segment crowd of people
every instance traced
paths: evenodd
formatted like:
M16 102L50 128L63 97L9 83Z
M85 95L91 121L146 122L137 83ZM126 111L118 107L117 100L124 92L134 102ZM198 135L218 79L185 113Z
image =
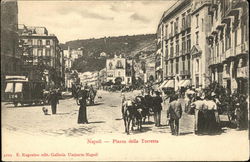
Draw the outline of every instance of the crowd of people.
M188 120L193 118L194 120L193 130L195 134L216 134L221 132L221 127L220 114L227 115L229 120L229 126L235 126L239 130L248 128L248 99L247 95L240 94L239 92L235 91L232 93L228 90L221 86L217 83L211 83L206 89L200 90L196 90L190 86L185 88L181 88L176 91L168 89L156 90L152 91L152 88L145 87L140 94L134 98L134 102L138 105L136 98L140 96L145 99L140 100L144 106L145 112L150 112L150 111L154 114L154 118L155 126L157 127L161 125L161 118L162 106L166 106L167 112L167 119L171 129L172 135L179 135L179 121L184 117ZM124 102L125 98L123 94L122 104Z

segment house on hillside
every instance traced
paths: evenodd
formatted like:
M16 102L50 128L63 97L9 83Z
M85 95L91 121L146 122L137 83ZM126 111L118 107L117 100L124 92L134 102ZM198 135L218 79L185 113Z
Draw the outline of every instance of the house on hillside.
M120 54L120 56L115 55L114 58L107 59L106 62L107 82L108 81L113 81L111 82L116 83L120 82L122 84L127 84L125 85L132 84L132 76L133 72L132 71L133 68L132 63L133 65L132 60L127 60L129 59L123 58Z

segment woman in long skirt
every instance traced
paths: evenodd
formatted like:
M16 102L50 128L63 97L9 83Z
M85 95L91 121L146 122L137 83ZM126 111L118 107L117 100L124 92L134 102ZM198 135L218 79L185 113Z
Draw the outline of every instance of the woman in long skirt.
M87 91L82 88L79 93L78 95L78 99L79 101L78 105L80 105L78 116L78 124L86 124L84 123L88 124L87 116L86 107L87 101L86 103L87 97Z

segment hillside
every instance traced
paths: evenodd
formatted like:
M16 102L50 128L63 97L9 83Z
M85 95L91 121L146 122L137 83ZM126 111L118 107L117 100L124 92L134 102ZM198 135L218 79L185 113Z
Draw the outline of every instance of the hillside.
M126 57L132 57L141 51L155 51L156 49L156 41L155 43L156 35L154 34L147 34L143 35L124 36L112 37L106 37L97 39L93 39L77 40L66 42L65 44L61 44L61 48L65 49L69 46L73 49L83 48L84 53L82 57L78 58L73 64L72 68L78 70L79 72L92 71L100 70L104 68L105 66L106 58L100 57L100 53L105 52L108 56L106 57L110 57L112 58L115 54L119 55L121 54Z

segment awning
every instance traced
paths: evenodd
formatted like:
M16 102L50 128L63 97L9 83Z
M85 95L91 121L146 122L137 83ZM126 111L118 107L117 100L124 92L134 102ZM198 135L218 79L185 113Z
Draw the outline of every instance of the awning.
M168 81L169 80L165 80L159 87L161 89Z
M179 83L179 87L186 87L190 85L191 81L189 80L183 80Z
M13 92L14 88L14 83L7 83L6 87L5 92Z
M180 80L178 86L181 87L182 87L182 83L183 84L185 80Z
M15 92L22 92L22 90L23 84L21 83L16 83L15 88Z
M171 87L169 88L174 88L174 80L168 80L168 82L161 88L166 88Z

